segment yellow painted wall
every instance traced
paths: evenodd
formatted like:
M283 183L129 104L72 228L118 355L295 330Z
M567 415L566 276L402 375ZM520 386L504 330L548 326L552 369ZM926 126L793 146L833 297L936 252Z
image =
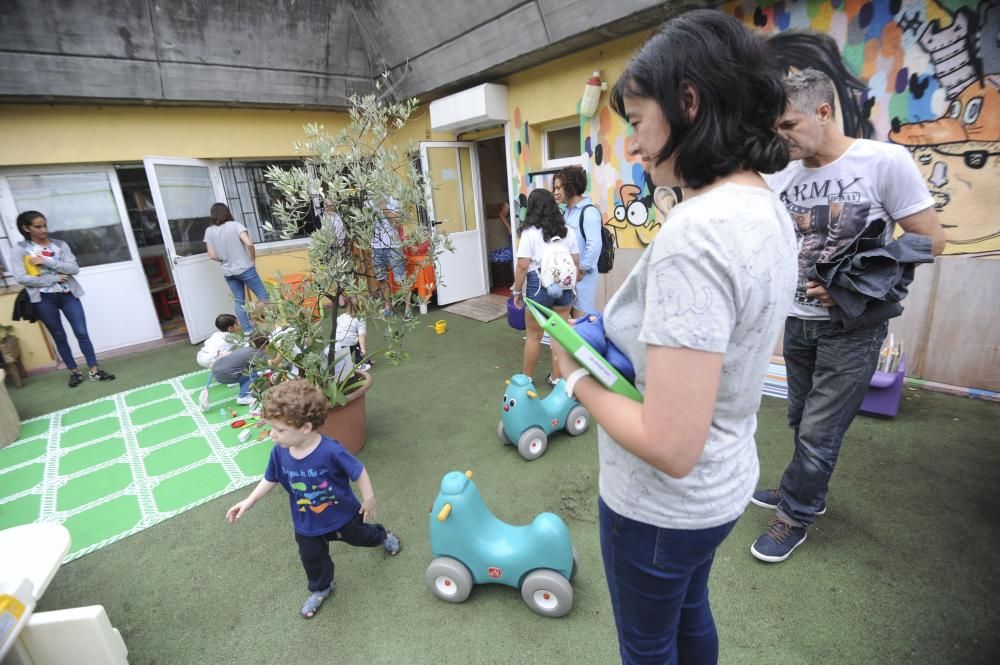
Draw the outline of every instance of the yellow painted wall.
M641 33L621 38L511 75L506 81L509 88L509 106L515 127L528 121L528 158L524 165L530 170L542 168L542 152L541 147L542 131L548 126L579 120L578 104L587 81L594 71L601 71L603 80L612 85L623 70L634 51L643 43L648 33ZM607 101L607 93L602 93L602 107Z
M138 161L147 156L191 157L212 159L286 157L294 155L293 143L305 137L301 128L308 123L321 123L331 135L343 128L348 120L347 113L335 111L123 106L47 105L2 105L0 109L0 167L42 164L99 163ZM411 120L395 138L398 143L428 139L453 140L454 135L430 133L429 114L425 106L416 110Z

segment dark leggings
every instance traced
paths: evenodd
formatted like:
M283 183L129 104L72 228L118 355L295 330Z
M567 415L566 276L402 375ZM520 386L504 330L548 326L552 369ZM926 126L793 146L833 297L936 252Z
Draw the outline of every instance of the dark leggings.
M334 563L329 554L329 541L341 541L353 546L364 547L376 547L383 544L388 532L382 524L365 524L361 514L357 514L346 524L335 531L319 536L307 536L296 533L295 538L298 545L300 557L308 579L308 590L312 592L325 590L332 585L334 577Z

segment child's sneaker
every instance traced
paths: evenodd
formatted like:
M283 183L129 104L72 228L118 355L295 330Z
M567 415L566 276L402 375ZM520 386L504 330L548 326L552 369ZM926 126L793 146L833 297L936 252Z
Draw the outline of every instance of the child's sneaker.
M208 389L206 388L200 392L199 397L199 407L202 412L208 411L209 407L209 396Z
M401 548L401 542L397 534L393 532L388 532L383 544L384 548L389 555L394 556L400 552Z
M89 373L89 380L94 381L110 381L116 379L115 375L108 373L101 369L91 370Z
M373 366L369 363L362 363L357 366L359 370L364 371L368 371Z
M244 396L238 396L235 401L237 405L251 405L254 403L255 399L252 395L246 395Z

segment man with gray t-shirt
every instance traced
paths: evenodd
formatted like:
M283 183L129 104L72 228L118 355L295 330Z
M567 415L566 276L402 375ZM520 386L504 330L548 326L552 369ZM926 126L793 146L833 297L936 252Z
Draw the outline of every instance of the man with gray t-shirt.
M862 403L878 359L888 324L882 319L845 330L831 325L829 309L836 305L823 286L807 277L817 262L833 257L875 219L888 221L886 241L891 240L893 224L898 224L906 234L919 234L935 255L941 253L945 242L932 199L909 153L899 146L845 136L834 113L834 88L828 76L809 68L786 78L789 105L779 124L779 132L788 142L792 161L786 169L767 178L772 190L780 196L794 222L799 241L799 277L793 304L785 325L783 348L788 384L788 421L794 432L794 453L777 489L760 489L753 494L752 503L777 511L766 532L751 546L752 555L765 562L782 562L805 540L807 527L826 510L826 495L843 437Z

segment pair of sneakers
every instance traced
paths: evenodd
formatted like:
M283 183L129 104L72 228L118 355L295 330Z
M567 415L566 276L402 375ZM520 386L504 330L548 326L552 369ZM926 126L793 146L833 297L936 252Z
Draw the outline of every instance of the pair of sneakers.
M759 537L751 547L751 554L759 560L771 563L781 562L787 559L796 548L806 540L806 527L793 525L776 515L770 521L767 531ZM769 509L776 510L782 498L778 489L763 489L754 492L750 500L755 505ZM817 516L826 514L827 507L825 501L816 512Z
M98 369L89 371L88 374L89 381L110 381L116 379L115 375L109 373L99 368ZM71 388L77 387L84 381L82 374L78 371L72 371L67 385Z

